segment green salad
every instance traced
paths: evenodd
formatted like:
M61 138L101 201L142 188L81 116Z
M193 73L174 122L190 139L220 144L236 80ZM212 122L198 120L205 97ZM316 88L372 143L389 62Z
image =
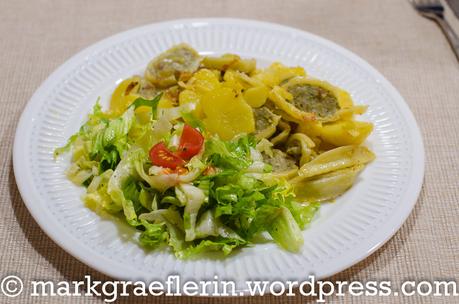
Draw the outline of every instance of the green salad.
M97 213L108 213L118 216L139 232L138 243L145 248L153 250L162 247L169 247L178 258L187 258L208 252L218 252L228 255L236 249L271 240L288 251L298 252L303 244L302 232L315 216L322 202L333 200L352 186L359 172L374 159L374 154L361 144L372 130L372 124L354 120L355 116L363 113L367 107L354 105L348 93L326 82L308 78L302 67L286 67L277 62L262 70L256 68L255 60L241 59L238 55L227 54L220 57L202 57L189 46L182 44L172 48L151 61L143 76L134 76L119 83L111 97L109 108L104 111L98 101L87 120L65 146L55 150L55 157L71 150L71 163L66 173L71 181L86 189L83 199L86 205Z
M139 243L146 248L155 248L169 245L177 257L185 258L208 251L222 251L226 256L236 248L249 245L263 232L267 232L278 245L290 251L298 251L303 244L302 231L311 220L318 208L318 204L300 204L295 201L291 186L270 174L272 167L264 162L254 136L242 135L230 141L224 141L208 134L203 126L190 112L191 107L180 107L163 111L160 119L157 112L159 96L151 100L139 98L118 118L112 119L96 104L88 120L76 134L72 136L66 146L56 150L56 156L73 146L72 164L66 173L71 181L86 186L87 192L84 196L84 201L92 210L123 214L127 223L140 231ZM153 109L151 121L143 123L136 119L134 108L146 105ZM153 140L158 142L150 150L149 143Z

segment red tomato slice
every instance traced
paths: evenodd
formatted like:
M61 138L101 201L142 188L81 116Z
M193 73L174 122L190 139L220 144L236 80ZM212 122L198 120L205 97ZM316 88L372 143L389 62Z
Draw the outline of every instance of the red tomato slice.
M176 169L176 168L184 165L185 161L181 158L170 151L162 141L152 147L150 150L149 155L151 162L155 165L163 167L172 169Z
M204 142L204 138L202 134L197 130L189 125L185 124L183 130L180 140L179 146L177 152L180 157L186 160L190 159L201 151Z

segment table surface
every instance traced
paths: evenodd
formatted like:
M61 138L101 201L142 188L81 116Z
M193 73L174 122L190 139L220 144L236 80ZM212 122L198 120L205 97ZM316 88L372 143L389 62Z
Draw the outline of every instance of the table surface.
M0 1L0 137L0 197L0 278L13 273L28 281L35 279L62 281L80 280L88 273L95 279L104 280L109 279L73 258L46 236L29 214L19 194L14 177L11 152L16 125L25 104L40 84L50 73L76 52L95 42L112 34L145 24L171 19L193 17L234 17L270 21L295 27L327 38L353 51L378 69L402 94L413 112L421 129L426 149L426 168L424 185L416 207L406 222L390 241L368 258L354 266L334 276L330 280L390 280L396 285L405 280L457 279L459 271L459 182L459 65L442 33L434 23L417 15L405 0L300 1L253 1L232 0L130 1L8 1ZM301 303L315 301L300 296L281 299L273 296L219 300L230 303L268 303L282 300ZM348 296L344 298L332 297L328 302L363 303L401 303L401 297L371 298ZM34 303L104 303L102 298L57 297L34 299ZM162 302L210 303L214 299L157 297ZM435 299L429 297L405 297L403 303L429 303ZM31 299L25 296L7 300L0 296L0 303L30 303ZM153 298L123 298L120 302L145 303ZM434 303L452 303L452 299L437 298Z

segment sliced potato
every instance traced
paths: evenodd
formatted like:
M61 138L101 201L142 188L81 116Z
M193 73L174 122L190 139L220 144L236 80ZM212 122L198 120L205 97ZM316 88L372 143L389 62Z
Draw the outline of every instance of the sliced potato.
M192 78L187 83L188 87L192 87L196 92L201 93L205 93L213 90L221 86L219 79L218 71L206 69L201 69L193 74Z
M262 82L267 86L271 88L280 85L287 80L296 76L306 76L306 73L302 67L288 67L278 62L271 64L268 68L258 71L255 74L253 78L258 80Z
M202 107L200 101L200 95L194 91L186 89L181 92L179 96L179 105L183 105L189 103L190 103L194 104L195 110L194 108L193 114L195 114L197 118L203 118L204 116L202 109Z
M238 55L232 54L225 54L219 57L204 57L202 61L202 66L206 68L212 69L216 69L221 71L232 70L237 70L248 74L252 72L256 69L256 63L255 59L241 59Z
M242 133L251 133L255 131L255 122L252 109L244 100L240 94L227 87L221 87L207 93L202 96L201 103L204 114L206 117L203 121L208 131L219 135L222 140L231 140L233 137Z
M110 116L115 117L119 116L126 111L128 107L133 101L139 97L138 93L140 84L140 77L134 76L123 81L117 86L112 95L110 101L109 112Z
M211 70L205 69L201 69L193 74L192 78L186 83L185 88L179 95L179 104L182 105L188 103L192 103L195 107L194 114L198 118L203 118L204 114L200 100L204 94L217 88L221 87L221 83L220 83L218 78L218 74Z
M269 91L268 91L267 87L263 86L258 86L256 87L248 88L248 89L244 91L243 95L248 104L253 107L256 108L260 107L264 105L267 99Z

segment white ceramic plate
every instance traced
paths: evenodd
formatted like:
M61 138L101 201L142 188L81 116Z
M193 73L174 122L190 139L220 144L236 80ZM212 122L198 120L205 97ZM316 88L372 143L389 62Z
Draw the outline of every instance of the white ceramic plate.
M57 69L38 89L25 108L19 123L14 144L14 170L19 189L26 205L42 229L59 245L81 261L110 276L122 279L163 279L170 274L181 274L183 279L212 279L216 274L221 279L236 280L238 289L243 290L245 279L305 279L310 273L322 278L338 272L360 261L376 250L396 232L410 213L417 199L422 183L424 171L424 150L419 130L412 114L401 96L387 80L366 62L338 45L302 31L274 24L234 19L191 19L154 24L134 29L108 38L80 52ZM367 141L378 158L363 171L354 187L334 203L323 207L318 217L304 233L305 245L298 255L281 250L274 244L263 244L244 249L239 253L222 260L202 259L190 261L178 260L168 251L146 252L130 239L134 231L101 218L85 207L80 198L83 190L75 186L65 178L64 171L69 164L68 158L53 160L53 149L64 144L69 136L77 131L99 96L105 103L118 81L131 75L141 73L150 59L175 44L185 41L203 54L220 54L229 52L257 59L262 66L274 61L303 66L310 75L329 81L349 91L357 104L369 104L369 109L362 119L374 122L375 130Z

